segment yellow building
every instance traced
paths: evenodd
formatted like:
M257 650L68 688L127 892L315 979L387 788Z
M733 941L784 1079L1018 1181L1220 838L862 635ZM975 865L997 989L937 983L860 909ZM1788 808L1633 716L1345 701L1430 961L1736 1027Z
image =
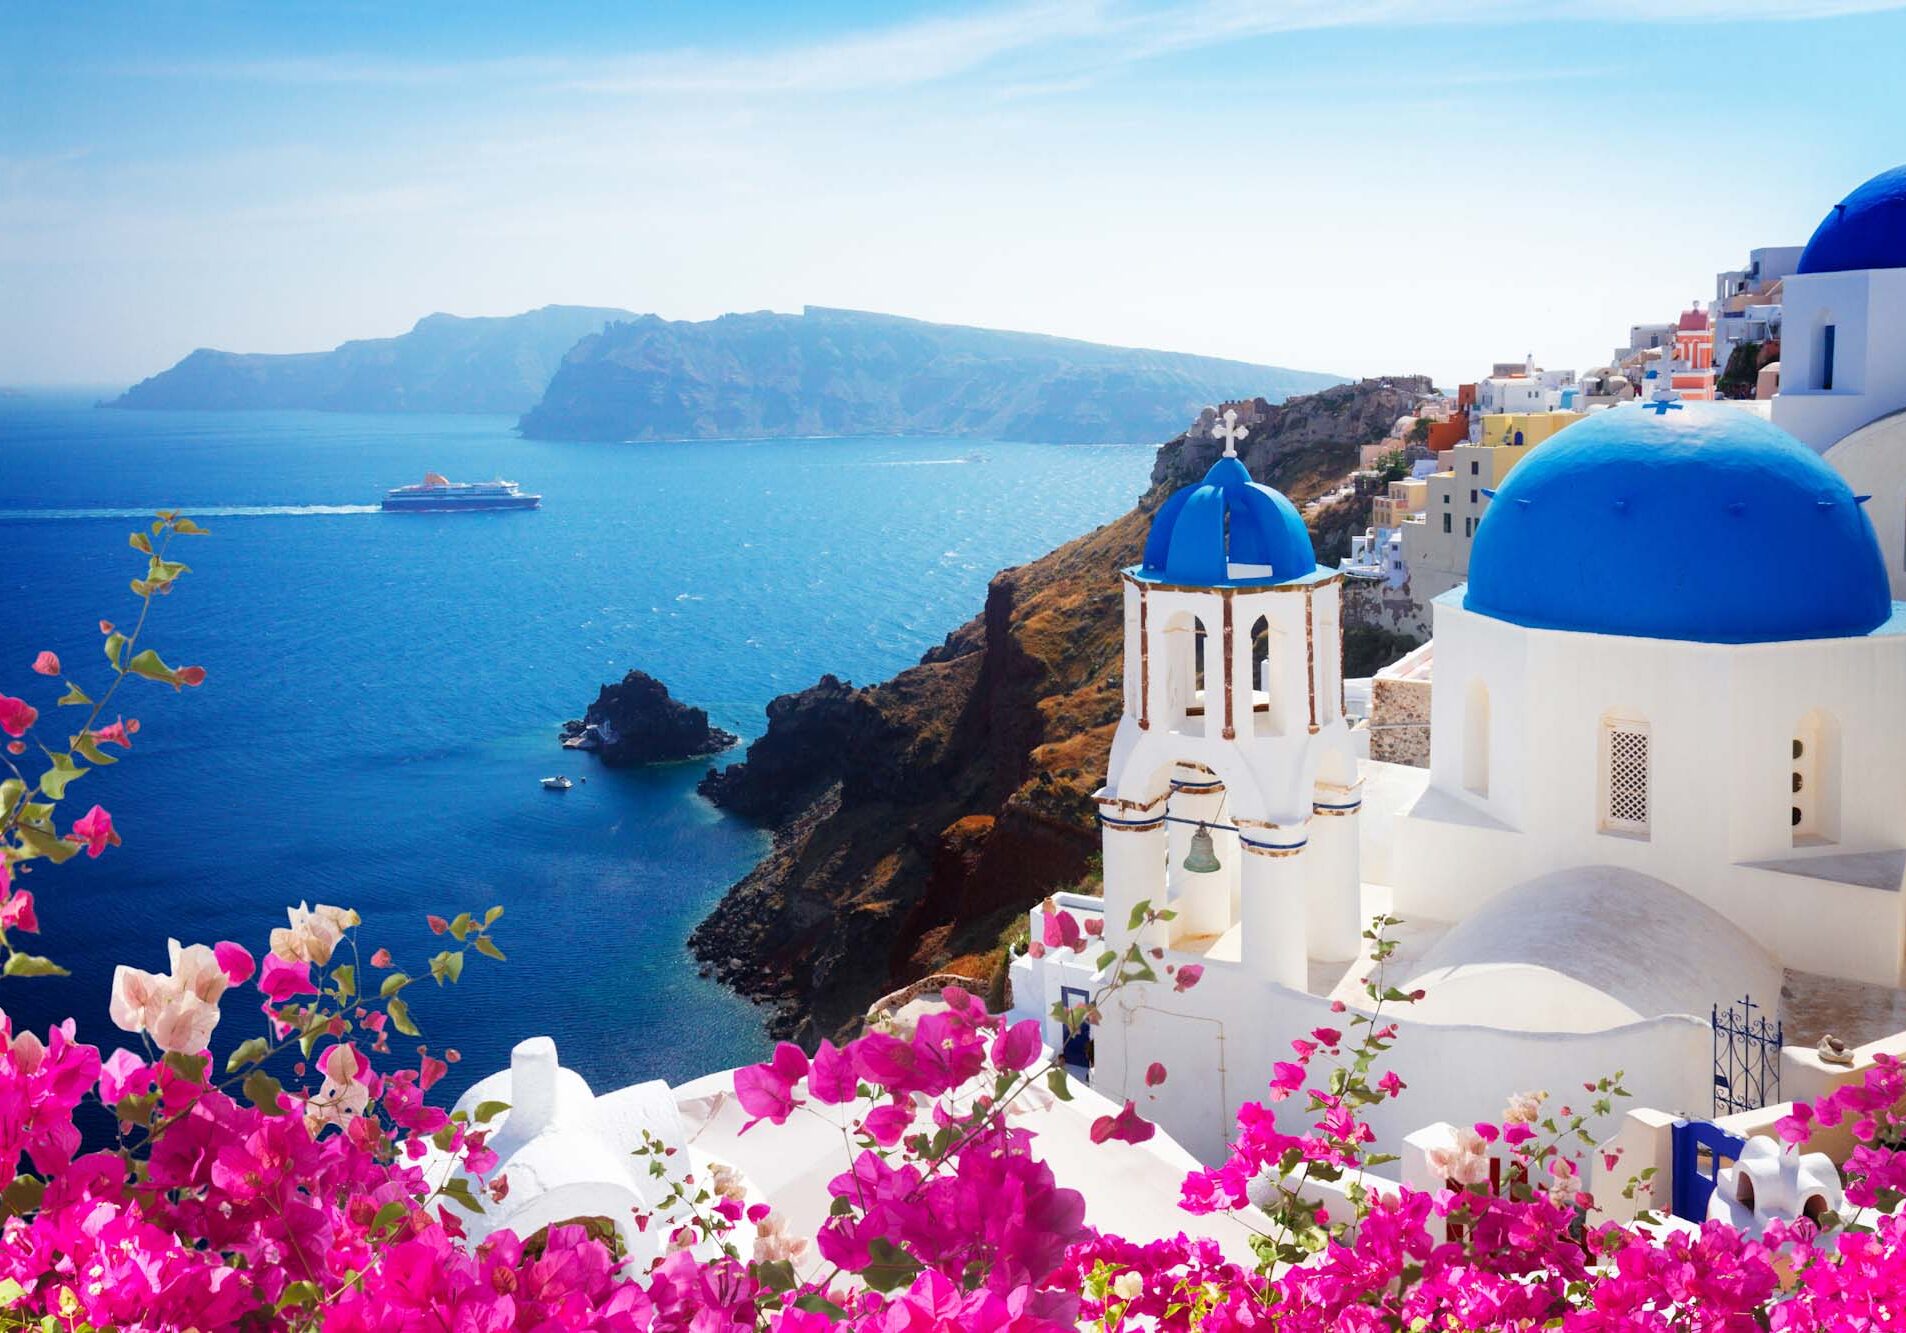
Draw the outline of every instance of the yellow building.
M1488 414L1481 417L1481 435L1478 444L1485 446L1533 446L1546 440L1565 427L1584 418L1585 413L1565 411Z
M1392 528L1403 522L1408 515L1421 513L1425 507L1428 487L1424 479L1410 478L1389 483L1385 494L1372 498L1372 524L1376 529Z

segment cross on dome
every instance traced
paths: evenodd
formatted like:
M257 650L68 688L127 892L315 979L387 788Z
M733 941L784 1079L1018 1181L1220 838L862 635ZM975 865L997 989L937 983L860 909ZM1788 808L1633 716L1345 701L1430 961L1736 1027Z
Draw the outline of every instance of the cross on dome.
M1677 391L1665 385L1656 390L1650 403L1645 405L1659 416L1664 416L1668 411L1682 409L1683 405L1679 400L1681 396Z
M1237 457L1236 444L1248 434L1248 428L1237 424L1237 413L1235 409L1226 409L1221 422L1215 422L1211 428L1212 437L1225 440L1224 457L1231 458Z

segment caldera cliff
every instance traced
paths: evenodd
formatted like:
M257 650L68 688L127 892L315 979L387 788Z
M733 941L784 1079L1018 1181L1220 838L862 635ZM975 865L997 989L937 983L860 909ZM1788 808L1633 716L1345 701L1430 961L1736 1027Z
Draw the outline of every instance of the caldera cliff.
M830 677L769 704L767 729L741 763L710 773L701 788L716 804L774 828L773 851L730 891L691 938L691 948L724 982L773 1007L776 1034L808 1039L850 1027L873 1000L901 984L938 971L988 976L998 961L1000 936L1018 914L1049 892L1090 880L1098 843L1091 793L1099 786L1121 704L1122 598L1117 570L1138 560L1152 511L1171 489L1200 477L1218 455L1216 441L1180 436L1160 447L1149 492L1129 514L992 580L983 611L891 681L859 688ZM1248 470L1301 504L1356 467L1358 446L1377 440L1430 389L1420 376L1337 386L1275 406L1240 448Z

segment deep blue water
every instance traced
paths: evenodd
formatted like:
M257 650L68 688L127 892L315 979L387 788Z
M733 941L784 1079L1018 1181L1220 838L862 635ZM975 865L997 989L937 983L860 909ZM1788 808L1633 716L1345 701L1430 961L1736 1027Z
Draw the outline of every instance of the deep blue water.
M91 1041L114 1044L105 1004L114 962L163 969L165 939L238 939L262 953L266 931L299 898L356 906L367 918L362 937L419 966L436 944L421 916L503 903L504 966L473 957L459 988L410 988L426 1040L462 1050L466 1078L499 1066L515 1040L549 1032L569 1063L602 1088L653 1076L676 1079L757 1057L766 1046L758 1011L695 973L684 937L767 846L766 834L710 808L692 790L705 764L616 772L557 749L556 729L631 665L648 670L745 740L760 734L765 702L831 671L860 683L886 678L977 611L990 575L1123 512L1143 485L1152 449L873 439L607 446L518 440L504 417L126 413L44 398L0 401L0 689L50 708L58 686L27 671L37 650L54 649L81 686L104 686L97 619L130 622L137 603L125 585L143 566L125 536L154 507L182 507L213 532L178 548L194 570L155 610L147 639L171 664L204 664L208 683L185 694L133 679L117 700L144 724L128 760L73 785L66 818L98 801L112 811L126 846L34 873L46 952L74 970L73 978L0 982L0 1007L34 1027L71 1012ZM540 512L405 516L349 511L431 468L463 480L507 476L546 497ZM254 1017L229 1006L215 1050L254 1032ZM537 779L560 770L586 780L564 795L543 792ZM345 506L348 512L235 512Z

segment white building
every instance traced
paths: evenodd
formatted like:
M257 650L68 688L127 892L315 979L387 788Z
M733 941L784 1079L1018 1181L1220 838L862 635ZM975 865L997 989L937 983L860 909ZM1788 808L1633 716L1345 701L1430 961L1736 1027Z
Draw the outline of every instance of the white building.
M1821 453L1862 426L1906 407L1906 169L1905 165L1874 177L1834 207L1810 239L1795 273L1784 283L1781 391L1775 400L1774 421Z
M1704 1113L1712 1093L1710 1007L1746 998L1775 1011L1787 993L1837 987L1894 996L1906 939L1901 890L1906 851L1906 613L1891 601L1873 531L1851 490L1807 449L1755 415L1722 406L1628 406L1597 413L1540 446L1505 480L1478 533L1467 585L1438 598L1430 769L1355 761L1340 709L1335 575L1320 575L1290 505L1226 459L1159 509L1142 564L1126 571L1126 706L1101 792L1106 936L1122 944L1134 904L1145 900L1178 913L1143 939L1170 965L1203 964L1198 986L1143 983L1113 995L1093 1036L1093 1083L1113 1098L1142 1094L1142 1071L1156 1059L1173 1071L1151 1108L1164 1127L1201 1158L1218 1158L1240 1102L1258 1098L1291 1039L1363 1005L1363 923L1385 911L1405 918L1385 982L1428 991L1386 1058L1411 1087L1404 1111L1373 1107L1372 1123L1392 1144L1424 1121L1494 1118L1514 1091L1572 1086L1619 1068L1641 1104ZM1013 970L1034 1013L1044 982L1023 959Z
M1736 347L1745 343L1763 344L1781 337L1783 281L1797 270L1804 246L1769 246L1752 249L1746 266L1717 274L1713 306L1713 365L1724 372Z

